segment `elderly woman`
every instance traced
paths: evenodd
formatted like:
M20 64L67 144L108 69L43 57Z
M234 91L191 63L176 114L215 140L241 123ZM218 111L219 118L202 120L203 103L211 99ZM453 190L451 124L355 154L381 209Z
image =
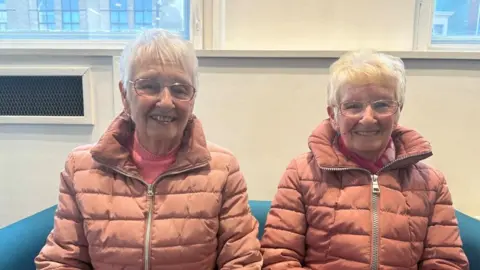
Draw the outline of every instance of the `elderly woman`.
M260 244L257 238L258 224L250 212L247 199L246 184L236 159L229 151L207 142L200 122L192 113L195 100L197 80L197 59L192 44L162 30L151 30L144 33L123 51L121 63L122 80L119 84L125 111L116 118L96 144L76 148L69 154L64 170L61 174L59 202L54 221L54 228L40 253L35 260L37 269L163 269L173 270L232 269L260 269L262 264Z
M468 269L468 262L463 250L451 197L444 176L437 170L421 162L432 155L431 145L416 131L397 125L404 104L405 88L405 72L403 62L398 58L384 54L366 51L359 51L346 54L332 65L328 90L328 119L322 122L313 132L308 141L310 151L292 160L280 183L269 214L262 242L265 269Z

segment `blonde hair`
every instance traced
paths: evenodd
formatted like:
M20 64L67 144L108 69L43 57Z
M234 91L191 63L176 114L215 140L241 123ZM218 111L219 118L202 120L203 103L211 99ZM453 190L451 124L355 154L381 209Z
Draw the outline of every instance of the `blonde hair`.
M133 69L135 65L140 65L144 62L154 62L164 66L179 67L185 70L191 77L194 88L198 86L198 61L195 50L192 43L175 34L171 33L166 30L160 29L150 29L143 32L134 40L125 47L120 58L120 74L124 87L128 89L129 82L133 74Z
M340 90L347 84L359 85L374 84L389 88L394 90L396 100L402 107L405 99L406 85L405 69L403 61L400 58L370 50L361 50L346 53L342 56L330 66L330 76L327 88L327 100L328 106L338 106L340 101Z

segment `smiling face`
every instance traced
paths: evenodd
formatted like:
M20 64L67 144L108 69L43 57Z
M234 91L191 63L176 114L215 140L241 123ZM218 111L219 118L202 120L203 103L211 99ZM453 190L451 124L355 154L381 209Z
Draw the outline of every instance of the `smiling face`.
M137 83L130 83L127 91L122 91L123 103L126 111L130 113L132 119L135 124L135 129L140 142L143 146L152 152L167 152L178 145L181 141L186 126L192 114L194 103L194 99L188 100L182 100L178 98L178 94L175 87L163 87L159 94L153 95L142 94L139 88L148 87L152 87L148 80L163 86L168 86L177 84L193 86L192 78L181 66L171 65L163 65L159 64L154 61L148 62L143 61L141 64L135 63L132 73L131 81ZM122 82L119 87L123 89Z
M392 133L397 124L399 111L391 115L383 116L375 111L376 107L370 105L365 108L363 113L355 116L349 115L345 115L339 112L332 106L328 106L328 113L333 126L341 136L347 148L351 151L367 159L374 161L382 154L388 143ZM365 103L383 100L396 101L395 92L392 88L387 88L372 84L358 86L346 84L339 92L339 103L342 104L353 102L361 102Z

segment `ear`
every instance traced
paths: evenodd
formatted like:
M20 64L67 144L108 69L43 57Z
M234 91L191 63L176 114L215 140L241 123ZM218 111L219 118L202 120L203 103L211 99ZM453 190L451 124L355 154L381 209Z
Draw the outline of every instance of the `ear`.
M334 107L330 106L327 107L327 112L329 117L332 128L338 132L339 130L338 124L336 119L336 115Z
M397 112L397 115L395 115L395 119L393 125L393 129L397 128L399 122L400 116L401 115L400 112Z
M122 102L124 107L124 111L129 114L131 113L130 111L130 107L128 103L127 96L127 87L124 87L124 85L122 81L119 81L119 90L122 98Z
M190 101L189 102L189 120L193 119L195 104L195 97Z

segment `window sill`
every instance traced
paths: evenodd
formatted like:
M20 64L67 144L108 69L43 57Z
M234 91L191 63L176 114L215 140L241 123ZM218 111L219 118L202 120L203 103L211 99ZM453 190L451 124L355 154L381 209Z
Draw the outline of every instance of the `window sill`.
M59 41L53 42L35 40L29 42L24 40L18 41L0 42L0 55L48 56L119 56L127 42L115 41L108 42L90 41L63 42ZM324 59L337 58L345 51L311 51L289 50L280 51L272 50L197 50L197 54L199 58L295 58L309 59L314 58ZM480 60L480 49L459 51L452 48L433 48L428 51L384 51L387 53L406 59L429 59L474 60Z
M208 58L318 58L322 59L337 58L341 56L345 51L281 51L265 50L261 51L251 50L200 50L196 53L199 57ZM431 51L383 51L385 52L402 58L403 59L429 59L436 60L434 59L480 60L480 51L439 51L433 50Z
M124 47L128 43L125 41L54 41L24 40L19 40L17 41L12 41L0 42L0 55L34 55L38 56L51 55L86 56L112 56L119 55Z

